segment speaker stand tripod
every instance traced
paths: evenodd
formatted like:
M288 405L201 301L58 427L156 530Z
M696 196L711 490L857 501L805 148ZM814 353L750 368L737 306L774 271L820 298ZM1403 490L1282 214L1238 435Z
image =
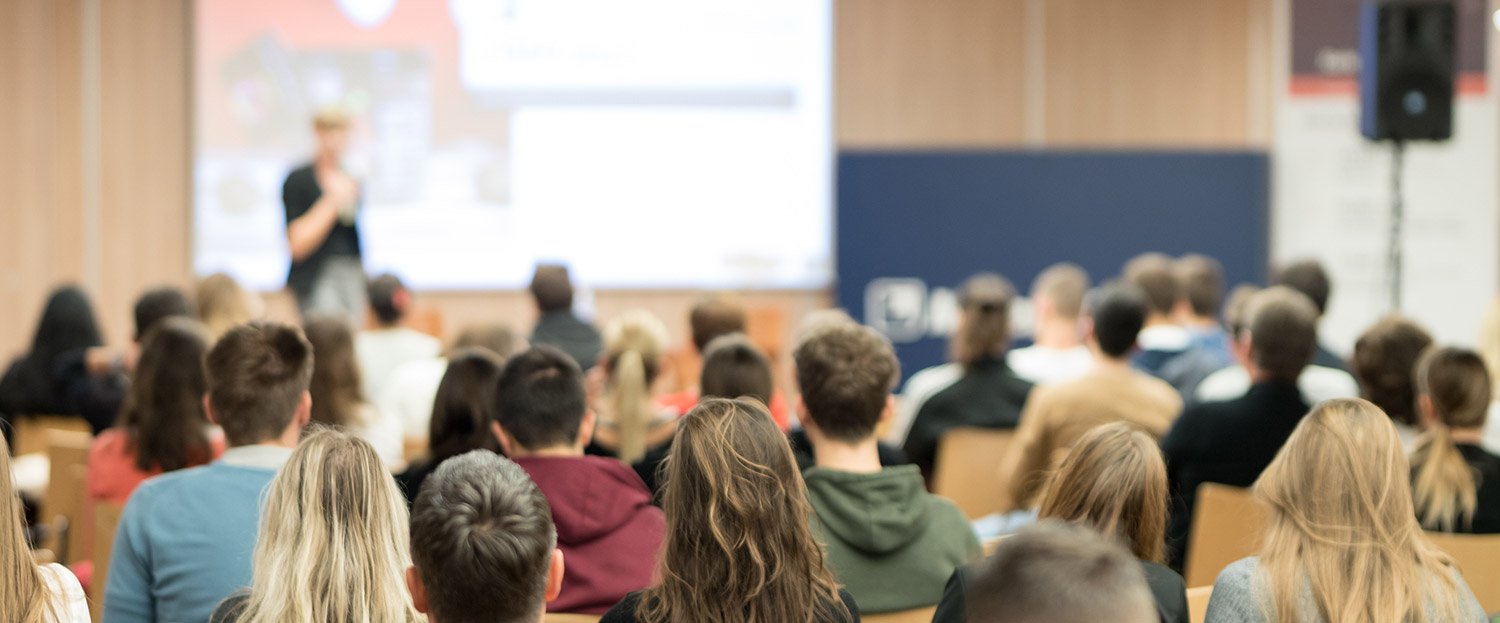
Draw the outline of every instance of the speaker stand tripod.
M1391 197L1390 232L1389 230L1387 275L1389 290L1389 310L1394 313L1400 311L1402 302L1403 233L1404 221L1404 203L1402 183L1404 164L1405 141L1396 138L1392 143L1392 162L1390 183Z

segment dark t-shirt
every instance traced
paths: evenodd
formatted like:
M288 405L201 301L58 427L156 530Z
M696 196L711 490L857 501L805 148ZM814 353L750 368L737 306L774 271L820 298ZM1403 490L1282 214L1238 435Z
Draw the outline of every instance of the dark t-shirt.
M637 619L636 614L640 598L642 592L638 591L630 594L601 618L600 623L636 623ZM840 587L839 596L850 615L846 620L839 616L832 620L841 620L845 623L860 623L859 610L852 597L848 592Z
M336 222L321 246L302 261L292 263L289 270L287 285L300 295L309 295L323 264L328 258L337 256L360 257L361 249L357 226L344 224L341 220ZM313 165L309 163L292 171L286 178L283 189L283 200L287 227L296 219L307 213L322 196L322 190L317 180Z
M920 468L925 478L930 481L936 460L937 448L943 434L952 428L971 427L998 429L1014 429L1017 425L1033 384L1014 375L1002 356L988 356L975 362L962 378L928 398L918 409L902 449L906 458Z

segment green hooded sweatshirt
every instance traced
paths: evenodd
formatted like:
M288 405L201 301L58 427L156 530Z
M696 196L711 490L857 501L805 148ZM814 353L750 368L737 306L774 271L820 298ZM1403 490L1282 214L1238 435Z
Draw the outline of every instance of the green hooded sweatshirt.
M931 606L938 603L954 569L980 557L982 550L966 516L951 501L928 494L918 467L910 464L867 474L839 471L813 467L804 472L809 499L819 521L813 526L826 548L830 565L863 613L895 612Z

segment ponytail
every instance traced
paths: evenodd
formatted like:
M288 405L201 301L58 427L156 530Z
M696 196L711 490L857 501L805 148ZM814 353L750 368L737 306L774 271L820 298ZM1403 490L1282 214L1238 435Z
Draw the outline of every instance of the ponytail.
M1413 490L1416 512L1424 529L1454 532L1461 526L1469 526L1477 507L1477 490L1474 471L1457 448L1450 430L1445 424L1437 423L1423 434L1413 455L1413 463L1416 468Z
M1014 290L1008 281L998 275L990 273L981 273L966 280L960 289L962 319L950 345L952 359L968 368L987 356L997 354L1005 345L1009 337L1009 309Z
M618 459L631 464L645 455L647 430L650 425L652 414L647 406L650 395L649 383L644 359L641 353L635 350L621 352L614 364L612 384L613 389L610 393L610 405L620 433L620 445L618 449Z

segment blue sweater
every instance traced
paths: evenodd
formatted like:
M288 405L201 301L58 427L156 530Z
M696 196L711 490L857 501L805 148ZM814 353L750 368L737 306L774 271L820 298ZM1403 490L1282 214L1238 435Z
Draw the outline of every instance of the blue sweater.
M262 492L275 474L272 469L234 465L221 461L205 466L172 472L146 481L132 495L123 512L116 534L107 576L103 621L110 623L205 623L218 603L233 592L250 585L253 552L258 528Z

